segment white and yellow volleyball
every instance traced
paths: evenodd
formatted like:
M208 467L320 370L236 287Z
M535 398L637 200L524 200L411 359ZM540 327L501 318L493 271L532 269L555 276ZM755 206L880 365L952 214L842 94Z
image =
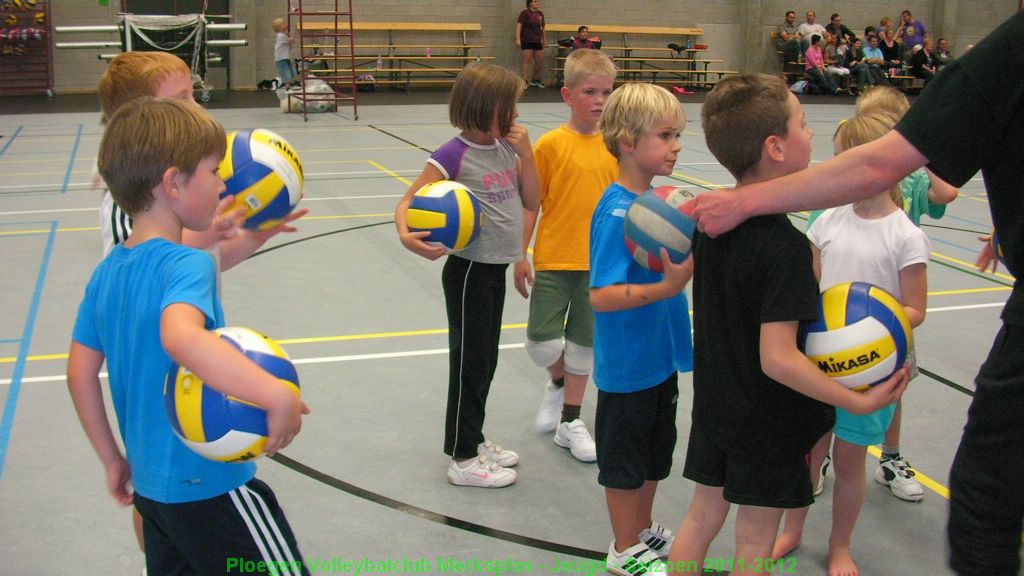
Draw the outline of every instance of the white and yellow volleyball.
M245 227L263 230L273 227L294 210L303 195L304 177L301 161L298 155L285 139L270 130L262 129L232 131L227 134L227 150L219 168L219 174L225 182L226 190L222 196L233 195L235 205L245 208Z
M164 390L165 407L171 427L184 444L205 458L225 462L243 462L262 456L268 433L266 412L262 408L225 394L205 385L199 377L183 366L173 362L167 374ZM254 363L289 387L296 395L300 395L299 383L295 367L286 353L275 341L253 330L237 327L226 327L215 330L219 338L235 347Z
M881 288L862 282L853 282L833 286L820 295L819 319L815 322L801 324L799 336L800 349L827 375L848 388L861 391L886 380L905 363L912 344L912 329L901 304L896 298Z
M466 247L479 235L482 215L478 199L468 188L458 182L442 180L424 186L413 195L406 215L408 228L412 231L429 231L430 235L424 241L442 245L452 250L460 250Z

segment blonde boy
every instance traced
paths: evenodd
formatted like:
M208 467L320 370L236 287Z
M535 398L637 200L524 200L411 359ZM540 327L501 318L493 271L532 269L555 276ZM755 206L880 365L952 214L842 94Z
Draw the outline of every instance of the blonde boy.
M183 227L199 231L210 227L224 185L216 171L226 146L224 129L200 107L174 100L143 97L127 102L109 119L98 157L99 169L118 204L135 218L134 234L99 265L88 283L75 325L68 363L68 387L82 424L105 469L107 489L121 505L133 504L143 518L148 573L222 573L231 557L291 566L294 573L304 573L294 537L269 487L254 478L255 464L221 464L198 456L175 437L165 417L163 402L163 378L172 359L196 373L207 385L267 409L270 434L266 447L271 454L286 446L299 431L306 406L275 379L208 330L224 325L213 259L208 253L180 245ZM108 423L99 374L105 360L108 368L110 393L126 452L123 456ZM248 530L254 524L268 528L263 535Z
M616 90L607 101L599 123L607 149L618 159L620 174L604 193L595 210L590 231L590 300L595 316L594 379L598 389L596 421L596 447L600 484L604 487L614 538L609 547L606 569L613 574L659 574L657 565L669 549L673 534L652 521L652 508L658 482L669 475L676 438L675 420L678 392L677 373L692 368L692 350L686 298L682 291L692 275L692 259L674 265L663 250L664 275L641 267L634 261L624 242L624 216L638 195L650 189L652 178L671 174L681 147L678 140L686 121L679 101L666 90L651 84L629 83Z
M797 349L798 322L816 319L818 291L807 240L782 214L751 219L729 234L712 239L701 233L695 239L694 320L695 361L692 424L683 475L697 484L690 508L670 552L671 566L676 572L700 572L710 544L723 525L732 502L738 504L734 559L728 568L734 575L762 571L764 559L771 556L778 524L784 509L806 506L813 502L807 455L813 445L835 423L834 404L863 415L897 400L905 385L905 370L863 394L850 391L827 377ZM799 102L778 77L757 75L730 77L714 87L701 112L708 148L742 185L802 170L810 161L812 135ZM786 427L778 426L778 415L786 415Z
M538 139L533 150L541 183L541 217L534 249L535 278L525 257L538 214L528 211L524 213L524 259L515 266L516 288L526 298L529 294L528 285L533 285L527 334L526 350L537 365L547 369L549 377L542 402L535 419L535 430L540 433L555 432L554 443L565 448L578 460L588 462L596 460L595 444L579 414L593 362L593 315L589 301L589 223L601 194L618 174L618 163L605 146L597 125L606 101L612 92L616 71L609 57L595 50L581 49L569 54L565 64L565 85L560 91L570 111L568 122Z

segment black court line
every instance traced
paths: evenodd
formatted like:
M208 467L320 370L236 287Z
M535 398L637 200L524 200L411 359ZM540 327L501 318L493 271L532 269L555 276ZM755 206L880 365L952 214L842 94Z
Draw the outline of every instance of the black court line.
M432 154L434 151L416 143L396 135L383 129L371 124L368 125L368 126L386 135L396 139L411 146L424 151L428 153L428 154Z
M278 453L270 459L311 479L359 498L429 521L488 537L541 550L588 559L603 561L607 559L607 552L590 550L543 540L490 527L445 515L396 500L370 491L339 479ZM704 570L703 574L727 574L723 572Z
M388 224L394 224L393 220L381 222L356 226L332 231L314 235L302 238L276 245L266 249L255 252L248 257L247 260L267 253L275 250L310 240L345 232L368 228Z
M971 397L974 397L975 393L970 389L956 383L937 374L918 366L918 371L922 374L939 382L953 389L963 393Z

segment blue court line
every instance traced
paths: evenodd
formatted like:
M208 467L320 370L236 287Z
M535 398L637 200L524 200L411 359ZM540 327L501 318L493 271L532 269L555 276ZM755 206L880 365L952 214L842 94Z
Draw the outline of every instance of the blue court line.
M79 145L81 139L83 128L83 124L78 124L77 132L75 142L71 152L71 156L61 190L60 194L66 194L75 162Z
M0 157L2 157L7 150L20 133L23 127L24 126L19 126L4 146L0 150Z
M11 343L19 342L22 340L19 338L17 339L0 339L0 344Z
M57 230L57 221L51 221L49 234L44 252L24 329L7 396L2 419L0 423L0 478L2 478L10 435L20 390L21 382L24 372L42 292Z
M981 222L965 218L950 214L946 214L944 217L949 219L971 224L979 226L985 229L991 229L992 225L991 222Z

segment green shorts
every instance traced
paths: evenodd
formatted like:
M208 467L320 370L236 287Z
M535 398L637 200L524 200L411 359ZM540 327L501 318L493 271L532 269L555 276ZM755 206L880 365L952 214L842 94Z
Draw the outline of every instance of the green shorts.
M564 338L582 347L593 347L594 318L589 298L589 271L574 271L552 270L554 271L536 271L531 299L527 331L527 337L534 342L544 342Z

